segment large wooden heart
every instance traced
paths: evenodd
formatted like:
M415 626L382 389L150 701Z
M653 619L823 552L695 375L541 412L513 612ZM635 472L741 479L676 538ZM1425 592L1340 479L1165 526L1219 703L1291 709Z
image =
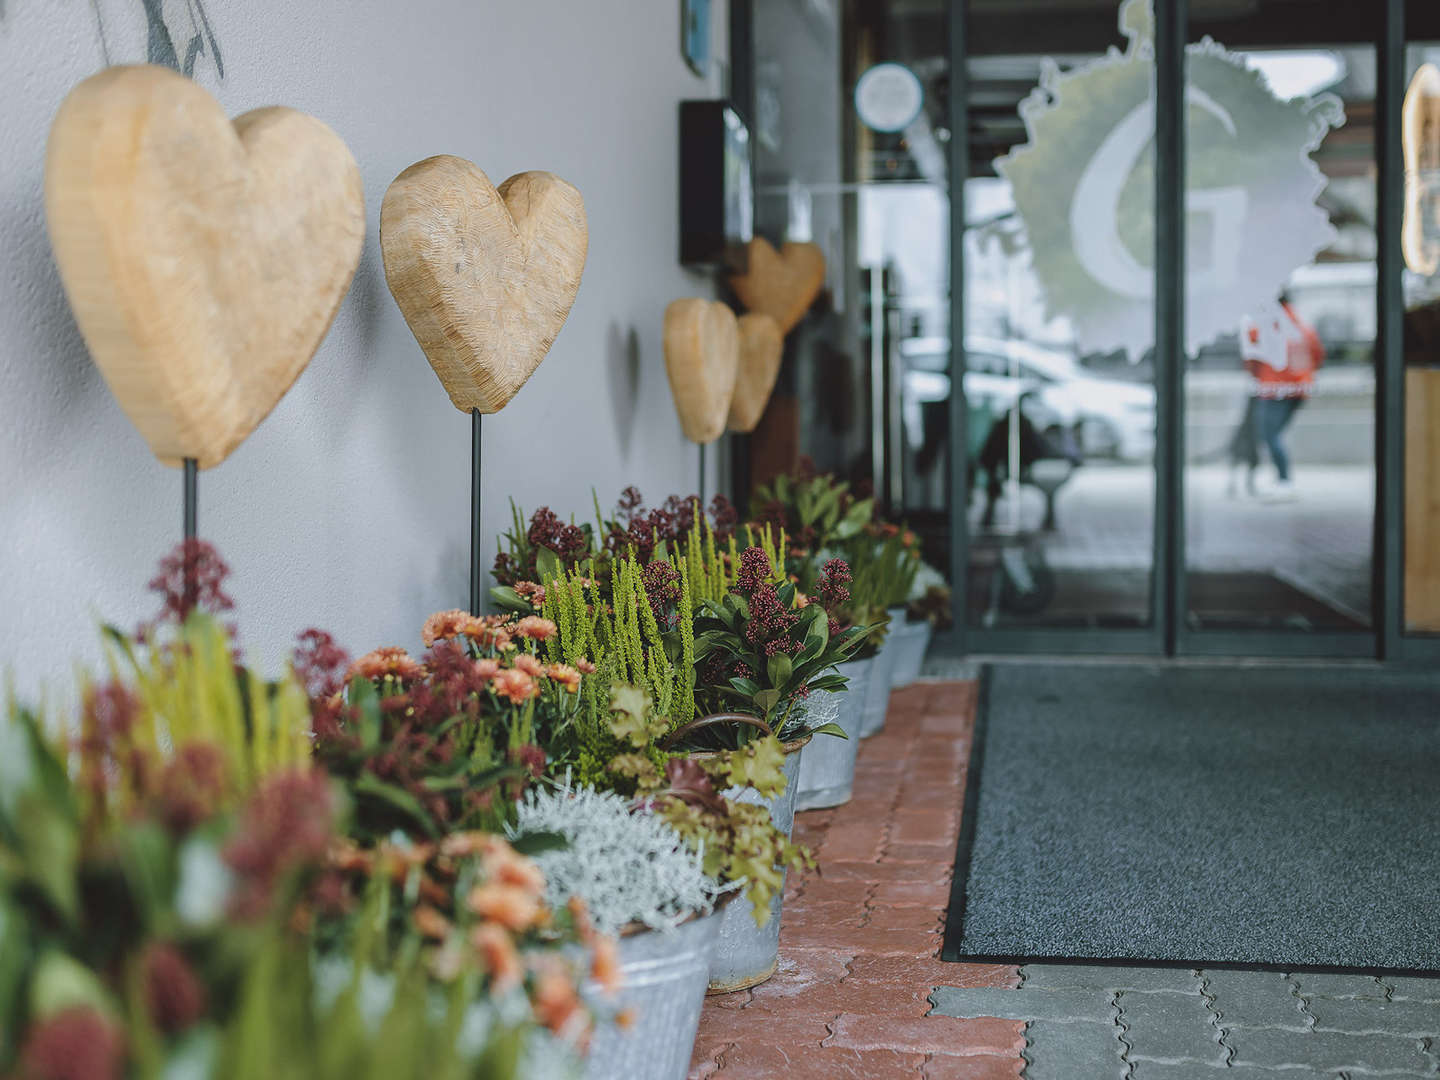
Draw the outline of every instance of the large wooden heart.
M673 397L685 436L696 443L705 444L716 440L724 431L734 389L739 361L739 333L736 316L726 304L697 298L675 300L667 307L664 318L663 337L666 366Z
M728 427L739 432L752 432L761 419L779 373L783 350L783 336L776 321L767 313L751 313L738 318L739 351L738 372L729 412Z
M735 293L749 311L768 314L775 319L783 335L787 334L801 319L819 294L825 280L825 258L820 248L811 242L785 242L779 252L764 238L756 237L748 244L748 269L745 274L732 276L730 280Z
M579 287L587 250L587 225L583 201L577 189L548 172L521 172L495 188L481 169L465 159L442 154L419 162L403 171L388 188L381 208L381 246L387 282L407 322L457 409L496 413L510 401L542 361L567 318Z
M218 464L256 428L302 372L328 330L358 265L365 231L364 190L355 160L339 137L313 117L285 108L261 108L230 121L219 104L195 83L163 67L133 66L108 69L80 83L64 101L50 131L45 172L46 217L60 276L91 354L125 412L161 461L174 465L192 456L202 468Z

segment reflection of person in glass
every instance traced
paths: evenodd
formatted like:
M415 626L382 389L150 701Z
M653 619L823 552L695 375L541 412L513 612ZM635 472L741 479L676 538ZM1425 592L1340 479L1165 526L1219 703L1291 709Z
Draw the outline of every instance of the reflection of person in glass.
M1253 318L1247 317L1242 326L1241 347L1243 360L1252 380L1253 416L1256 437L1268 450L1277 472L1277 483L1264 497L1269 501L1289 501L1296 497L1288 451L1284 442L1285 431L1314 388L1314 372L1324 363L1325 353L1318 336L1294 311L1288 293L1282 293L1277 302L1266 306Z

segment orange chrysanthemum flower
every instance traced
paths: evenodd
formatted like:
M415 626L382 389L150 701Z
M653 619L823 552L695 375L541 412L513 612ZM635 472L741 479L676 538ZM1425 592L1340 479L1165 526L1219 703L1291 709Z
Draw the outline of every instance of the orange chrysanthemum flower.
M523 671L512 668L499 670L490 680L490 685L496 694L516 704L522 704L539 693L539 689L532 677Z
M458 608L434 613L428 617L424 624L422 632L422 641L427 648L432 646L438 641L461 636L474 628L481 621L475 616Z
M373 680L389 677L401 681L409 681L420 677L424 673L421 664L410 656L402 647L384 647L372 651L354 661L349 668L347 678L357 677Z
M605 992L612 994L619 990L623 982L618 945L615 939L603 936L595 938L591 969L591 975Z
M560 685L568 692L573 694L578 692L581 680L581 674L576 668L563 664L552 664L546 669L546 673L550 679Z
M597 669L595 665L586 658L581 657L576 660L575 666L578 671L583 674L594 674Z
M533 677L538 678L546 676L546 666L537 658L531 654L523 653L516 656L513 663L514 668L524 672Z
M565 1037L573 1037L579 1034L586 1022L580 1000L573 982L558 963L548 962L538 971L532 996L532 1004L536 1019L558 1035Z
M535 894L529 890L516 885L499 883L486 883L471 890L466 901L471 910L482 917L517 933L523 932L538 924L544 914L544 907Z
M493 981L493 991L498 994L521 983L523 970L520 956L509 934L500 926L493 923L477 925L470 933L470 942Z
M557 626L553 621L539 616L524 616L511 627L513 634L537 640L546 640L554 636L557 632Z

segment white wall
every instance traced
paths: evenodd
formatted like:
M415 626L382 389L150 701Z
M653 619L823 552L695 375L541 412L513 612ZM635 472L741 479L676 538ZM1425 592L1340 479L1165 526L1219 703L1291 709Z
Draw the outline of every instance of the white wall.
M467 590L469 420L451 406L386 290L376 241L379 204L390 179L417 159L443 151L472 159L495 181L525 169L549 169L574 183L586 200L590 231L588 263L574 308L548 359L506 411L484 421L485 526L491 538L508 523L507 498L588 516L592 486L607 506L627 482L656 497L697 487L697 450L683 440L669 397L660 345L661 314L671 298L713 294L713 282L677 266L676 101L719 94L721 79L693 76L680 57L679 0L202 0L222 53L224 77L202 56L195 74L232 115L269 103L292 106L324 120L350 145L364 176L369 229L360 269L331 331L305 373L264 424L227 462L200 476L200 530L230 561L243 643L261 670L275 671L299 629L327 627L353 652L388 643L418 647L418 623L433 609L464 605ZM48 124L69 87L106 65L92 0L0 0L0 604L0 671L11 670L22 695L68 683L73 660L94 658L97 619L131 626L155 608L143 585L181 530L181 473L158 464L111 397L73 323L50 255L42 209L42 162ZM101 0L105 47L113 63L144 60L147 32L140 0ZM718 0L712 51L724 56L725 4ZM188 29L187 0L165 0L166 17Z

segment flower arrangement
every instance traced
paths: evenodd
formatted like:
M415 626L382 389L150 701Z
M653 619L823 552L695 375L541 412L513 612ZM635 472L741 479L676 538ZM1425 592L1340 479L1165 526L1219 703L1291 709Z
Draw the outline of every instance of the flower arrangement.
M952 595L948 582L942 574L928 563L922 561L907 599L907 616L912 622L928 621L935 630L946 630L953 624Z
M399 648L382 648L362 656L340 674L336 662L323 672L307 667L315 693L313 710L317 760L348 784L356 801L356 826L361 836L374 841L397 829L430 839L455 831L503 827L509 803L545 771L548 756L542 747L559 741L578 710L583 658L574 665L541 661L536 648L555 634L554 624L535 615L513 620L447 611L430 616L421 635L429 650L418 660Z
M211 550L190 543L162 567L163 614L132 637L106 629L111 678L88 686L77 722L48 725L11 703L0 718L0 920L7 946L0 964L0 1074L43 1080L182 1074L247 1079L278 1076L541 1076L540 1046L552 1061L572 1061L588 1037L597 1009L579 993L585 962L600 985L614 985L614 944L597 934L580 903L551 910L539 868L497 834L465 829L477 810L467 797L470 774L447 771L444 746L469 761L485 726L529 745L544 727L563 725L581 674L540 664L533 650L554 629L538 618L501 626L442 613L426 628L431 648L422 662L388 650L351 663L327 634L307 630L290 671L274 682L262 681L235 662L233 628L219 625L225 568ZM544 771L505 743L500 781ZM393 767L406 782L381 793L373 785ZM314 723L321 752L312 759L303 727ZM355 770L315 768L324 755ZM382 835L387 811L406 827Z
M802 598L794 582L783 580L762 547L746 548L732 590L720 601L706 600L695 622L695 654L704 677L702 708L715 713L731 708L757 716L784 740L821 732L846 737L838 725L830 724L811 730L804 725L805 713L796 707L815 691L843 690L848 680L833 669L860 649L867 635L864 626L842 629L836 618L848 602L849 569L841 559L830 560L821 570L814 599Z
M779 476L770 484L757 487L751 501L750 520L784 532L789 538L794 559L789 569L798 575L802 588L811 589L820 568L812 557L817 552L827 549L838 549L860 532L874 517L874 499L856 497L846 484L829 475L815 473L811 464L797 477Z

